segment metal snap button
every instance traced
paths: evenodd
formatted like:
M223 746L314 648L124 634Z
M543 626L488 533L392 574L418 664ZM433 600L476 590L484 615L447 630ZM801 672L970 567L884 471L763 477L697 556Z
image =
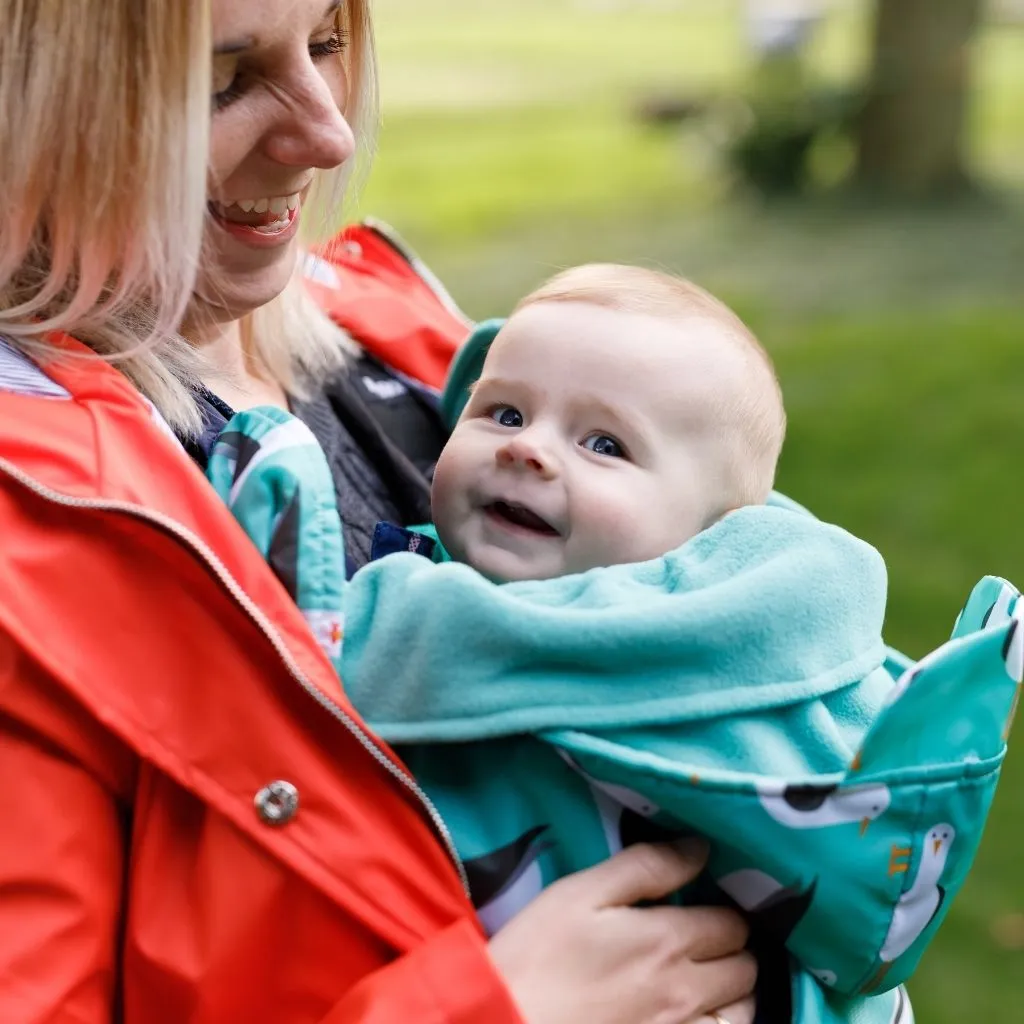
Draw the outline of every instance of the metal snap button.
M294 818L299 806L299 794L295 785L283 780L276 780L263 787L254 797L254 806L261 821L270 826L277 827L284 825Z
M350 239L343 242L341 248L344 253L351 258L357 260L361 258L363 254L363 250L362 246L359 242Z

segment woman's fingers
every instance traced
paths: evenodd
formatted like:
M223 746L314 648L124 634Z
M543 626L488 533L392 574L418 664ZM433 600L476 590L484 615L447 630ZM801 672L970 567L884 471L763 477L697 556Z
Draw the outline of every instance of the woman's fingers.
M756 1004L753 996L719 1009L710 1014L704 1014L687 1024L753 1024L756 1013Z
M612 907L631 906L642 901L661 899L693 880L703 868L707 857L707 844L699 840L686 840L672 845L658 845L638 844L591 868L568 877L555 884L564 888L578 889L588 904L595 907Z
M723 908L635 907L636 902L663 898L698 875L707 856L703 843L684 848L638 845L591 869L557 881L502 928L490 941L490 953L529 1024L653 1024L657 1022L690 1022L720 1007L741 1006L753 991L757 966L751 954L741 951L747 929L735 914ZM751 1024L741 1016L727 1024Z
M642 913L664 917L680 935L681 942L687 952L688 958L694 961L709 961L740 952L745 948L749 935L749 926L739 914L729 908L711 907L667 907L644 908Z
M716 1011L731 1024L749 1024L738 1014L739 1019L734 1020L728 1016L728 1010L718 1008L735 1006L742 1009L753 993L757 977L757 962L750 952L743 952L734 955L700 963L687 964L691 991L700 993L700 1002L697 1008L704 1016L713 1018ZM699 1013L697 1019L702 1019Z

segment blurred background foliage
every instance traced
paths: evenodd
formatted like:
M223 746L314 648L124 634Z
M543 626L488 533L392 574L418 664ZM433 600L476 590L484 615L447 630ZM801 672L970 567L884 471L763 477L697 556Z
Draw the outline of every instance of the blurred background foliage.
M376 0L384 121L376 164L358 211L390 221L434 268L470 316L504 315L519 296L558 268L589 260L639 262L689 275L735 305L776 359L791 419L779 487L878 546L890 566L888 641L917 657L944 640L971 585L987 571L1024 583L1021 462L1024 447L1024 4L1018 0L768 0L760 7L798 6L813 16L781 41L752 17L757 0ZM1024 1003L1024 735L1020 728L974 874L910 988L921 1024L1018 1019Z

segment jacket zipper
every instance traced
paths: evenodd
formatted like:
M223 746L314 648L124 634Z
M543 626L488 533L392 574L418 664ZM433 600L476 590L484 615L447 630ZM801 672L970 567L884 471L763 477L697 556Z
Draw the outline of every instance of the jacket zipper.
M456 869L465 895L471 896L468 879L450 832L433 802L411 776L404 772L379 749L373 740L346 711L308 680L294 660L289 650L262 610L241 588L223 564L204 542L185 527L171 518L128 502L75 498L64 495L41 484L1 457L0 470L45 500L63 507L122 513L166 530L196 555L217 578L270 642L288 671L309 697L336 719L385 770L413 795L426 813Z

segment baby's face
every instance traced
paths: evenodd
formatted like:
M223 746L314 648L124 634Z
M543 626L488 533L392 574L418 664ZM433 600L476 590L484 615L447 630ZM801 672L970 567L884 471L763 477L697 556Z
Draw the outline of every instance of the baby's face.
M707 318L672 320L574 302L540 302L517 312L495 339L474 392L438 463L433 486L433 511L440 538L453 557L497 581L550 578L606 565L642 561L662 555L698 533L721 508L721 443L715 429L715 394L729 369L721 367L723 347L708 336L724 328Z

